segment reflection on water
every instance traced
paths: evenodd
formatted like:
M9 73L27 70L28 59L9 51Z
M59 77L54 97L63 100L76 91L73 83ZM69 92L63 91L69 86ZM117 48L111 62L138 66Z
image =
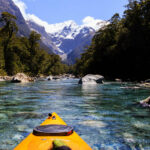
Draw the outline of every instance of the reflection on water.
M132 83L118 83L108 82L103 84L82 86L77 84L78 80L62 80L56 81L39 81L34 83L22 84L15 84L4 82L0 82L0 150L11 150L23 139L31 132L33 128L46 119L48 112L56 112L70 125L72 125L82 138L91 146L93 150L146 150L150 149L150 110L135 105L135 103L149 96L150 94L149 89L140 88L136 85Z

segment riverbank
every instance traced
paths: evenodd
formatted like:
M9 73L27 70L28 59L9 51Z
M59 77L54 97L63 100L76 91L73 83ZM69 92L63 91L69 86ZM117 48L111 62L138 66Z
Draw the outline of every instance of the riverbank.
M55 80L66 79L75 78L75 76L71 74L65 74L53 76L53 75L48 76L40 75L33 77L28 76L23 73L19 73L13 76L0 76L0 83L2 81L6 81L11 82L12 81L14 77L19 76L18 74L22 74L23 77L20 78L24 79L22 78L26 78L30 81L28 82L32 81L33 83L33 81L44 80Z
M40 81L47 81L56 80L71 79L77 78L77 77L73 75L74 74L68 74L54 75L54 76L52 75L48 76L40 75L33 77L28 76L24 74L24 75L27 81L28 80L29 82ZM148 78L147 80L138 82L132 82L135 83L137 87L141 87L150 88L150 81ZM6 81L9 82L13 81L13 79L18 75L13 75L15 76L0 76L0 82ZM121 79L119 79L117 78L111 81L118 83L124 83L128 81L124 81ZM79 78L77 79L81 79L81 77L78 77ZM104 81L107 82L107 80ZM131 80L130 82L132 83ZM20 74L19 72L18 74ZM108 81L110 81L109 79ZM18 80L17 81L18 83Z

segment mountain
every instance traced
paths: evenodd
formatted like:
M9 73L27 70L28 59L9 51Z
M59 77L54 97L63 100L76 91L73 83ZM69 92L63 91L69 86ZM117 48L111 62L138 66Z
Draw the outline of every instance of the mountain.
M0 14L3 12L8 12L17 17L16 23L17 23L19 30L18 29L18 34L21 36L28 36L30 34L30 30L23 17L19 9L14 3L12 0L0 0Z
M83 25L78 25L73 21L72 20L61 23L53 24L50 25L48 32L45 31L44 27L41 26L30 20L31 21L27 21L28 26L29 24L30 29L34 30L42 35L42 39L43 43L44 43L53 50L53 52L60 55L63 61L64 59L68 64L72 64L75 63L76 58L80 58L80 56L84 49L84 47L90 45L92 39L96 31L107 23L106 21L100 21L95 24L95 28L89 26Z
M90 45L92 39L95 34L96 31L105 25L106 25L109 23L105 21L96 20L98 21L91 25L77 25L74 21L70 20L63 23L62 23L51 25L51 30L49 30L49 35L51 36L52 40L59 49L67 56L66 61L69 64L74 64L77 58L80 58L81 54L84 51L85 47Z
M33 30L41 34L41 39L40 43L41 47L45 49L46 51L50 53L54 53L60 55L60 56L64 62L65 61L70 64L75 63L76 58L80 58L80 56L84 49L84 47L90 45L92 39L96 31L103 26L107 24L107 22L98 20L96 22L92 22L92 24L88 24L80 25L76 24L73 20L66 21L62 23L53 24L49 25L49 29L48 30L40 25L36 23L32 20L25 20L22 15L19 9L14 3L12 0L0 0L0 13L6 11L16 16L17 17L17 21L16 22L18 26L19 30L18 35L21 36L29 36L31 30Z
M18 29L18 35L20 36L24 36L28 37L31 31L24 18L22 15L20 10L15 4L12 0L0 0L0 16L2 12L8 12L13 15L17 17L16 23L18 27L19 31ZM45 45L42 41L38 42L40 43L41 48L45 49L48 53L53 53L50 48L52 47L47 47L46 43Z
M90 27L79 26L73 21L69 21L64 24L67 26L65 26L60 30L57 32L52 33L48 34L52 37L52 40L55 44L63 53L68 54L71 52L77 47L85 40L90 36L92 38L93 34L94 36L95 30Z
M53 53L57 54L61 54L63 53L59 52L59 47L58 49L54 43L53 43L51 38L47 32L46 32L44 27L39 25L34 22L30 20L29 20L25 22L27 23L27 24L31 31L32 30L33 30L40 34L41 34L41 39L43 43L53 51Z

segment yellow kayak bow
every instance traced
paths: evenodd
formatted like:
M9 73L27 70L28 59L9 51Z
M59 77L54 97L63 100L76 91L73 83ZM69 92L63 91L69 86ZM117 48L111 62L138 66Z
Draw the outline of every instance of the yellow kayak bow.
M38 130L41 126L45 128L46 127L51 128L51 127L56 125L57 126L59 125L63 127L63 126L67 126L67 125L56 113L52 113L41 125L34 130L33 129L33 133L32 133L17 146L14 150L52 150L53 148L53 141L56 140L60 140L64 142L67 146L71 148L71 150L92 150L89 146L76 132L69 128L71 130L66 131L62 134L57 133L55 134L53 133L42 135L43 134L39 131ZM39 133L41 134L38 134Z

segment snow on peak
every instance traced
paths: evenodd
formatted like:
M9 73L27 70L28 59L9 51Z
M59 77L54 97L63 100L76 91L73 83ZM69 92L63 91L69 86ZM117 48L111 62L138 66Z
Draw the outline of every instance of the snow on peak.
M21 0L13 0L13 1L19 8L23 15L23 16L25 19L26 20L32 21L41 26L45 27L45 30L49 33L53 34L57 32L57 33L62 31L64 28L65 27L71 28L72 30L76 28L80 29L86 27L84 26L89 27L91 27L96 30L97 30L103 26L104 25L106 25L106 21L103 21L99 19L96 19L90 16L85 17L82 21L83 24L82 25L78 25L72 20L66 21L62 23L50 24L48 22L44 21L38 17L36 15L32 14L26 12L27 8L26 4Z
M94 19L93 17L89 16L86 17L82 20L83 24L83 26L90 27L96 30L96 31L102 27L107 24L107 22L99 19Z
M107 22L102 20L96 19L93 18L93 17L87 16L89 17L85 17L82 22L84 23L81 25L76 24L76 22L72 20L69 20L62 23L50 24L49 25L48 29L47 27L46 29L48 33L53 34L62 32L65 29L69 29L74 32L74 31L79 32L79 30L83 29L84 27L88 27L88 28L90 27L97 31L99 29L103 26L107 24ZM70 38L70 35L69 36Z
M66 21L62 23L50 24L49 25L48 29L47 27L47 32L52 34L60 32L66 27L71 28L75 28L79 26L72 20L68 20L70 21Z

